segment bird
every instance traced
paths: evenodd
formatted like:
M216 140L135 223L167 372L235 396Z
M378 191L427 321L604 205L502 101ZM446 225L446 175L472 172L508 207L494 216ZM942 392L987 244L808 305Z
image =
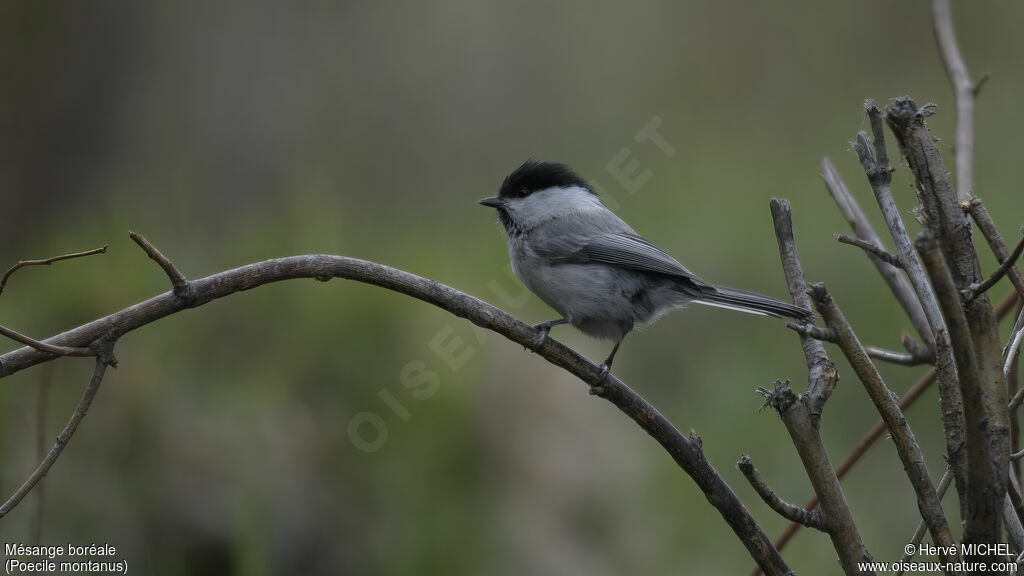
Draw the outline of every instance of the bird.
M604 205L594 188L566 164L530 159L510 173L501 184L498 195L478 200L480 204L494 209L507 237L510 262L515 275L528 289L559 314L559 318L534 325L541 333L532 350L539 350L554 326L569 324L590 337L615 342L611 352L600 367L603 382L625 337L637 327L651 324L666 313L693 302L723 308L805 322L813 318L810 310L754 292L714 285L697 276L637 232Z

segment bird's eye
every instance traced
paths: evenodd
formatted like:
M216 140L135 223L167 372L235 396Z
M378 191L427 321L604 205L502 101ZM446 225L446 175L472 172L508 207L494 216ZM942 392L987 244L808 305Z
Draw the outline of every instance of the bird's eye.
M525 197L529 195L529 190L526 188L521 188L519 191L519 196L521 197Z

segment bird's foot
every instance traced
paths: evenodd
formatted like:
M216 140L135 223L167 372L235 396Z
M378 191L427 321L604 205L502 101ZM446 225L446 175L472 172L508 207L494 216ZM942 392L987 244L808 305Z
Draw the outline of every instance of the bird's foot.
M546 340L551 327L548 323L545 322L535 325L534 328L540 331L540 335L536 343L532 346L531 351L535 353L542 347Z
M599 378L596 384L591 386L589 394L604 397L609 392L608 387L605 385L610 371L610 366L607 362L600 365L600 373Z
M561 319L553 320L540 323L533 326L533 327L541 332L537 342L529 349L533 352L536 353L546 341L549 332L552 327L558 325L567 324L569 321L563 318Z

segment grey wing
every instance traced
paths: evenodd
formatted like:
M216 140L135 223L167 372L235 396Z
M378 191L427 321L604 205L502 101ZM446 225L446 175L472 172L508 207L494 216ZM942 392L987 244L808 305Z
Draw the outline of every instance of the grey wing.
M536 253L553 264L564 263L601 263L635 270L685 278L691 280L698 285L705 285L703 281L696 277L672 257L624 225L625 230L615 231L601 231L592 235L576 234L558 234L556 229L542 230L540 234L531 234L531 243Z

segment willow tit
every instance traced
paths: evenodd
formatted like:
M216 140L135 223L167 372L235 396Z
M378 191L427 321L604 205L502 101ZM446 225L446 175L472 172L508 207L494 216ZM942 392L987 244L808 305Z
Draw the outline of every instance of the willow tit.
M667 312L694 302L757 314L806 320L812 318L809 310L752 292L712 285L696 276L667 254L639 235L625 222L605 207L591 186L565 164L529 160L506 177L497 196L482 199L478 203L495 209L507 235L511 265L516 275L528 288L563 317L535 325L542 333L533 350L539 349L553 326L569 323L587 335L616 342L611 353L601 366L606 375L624 337L637 326L651 323Z

